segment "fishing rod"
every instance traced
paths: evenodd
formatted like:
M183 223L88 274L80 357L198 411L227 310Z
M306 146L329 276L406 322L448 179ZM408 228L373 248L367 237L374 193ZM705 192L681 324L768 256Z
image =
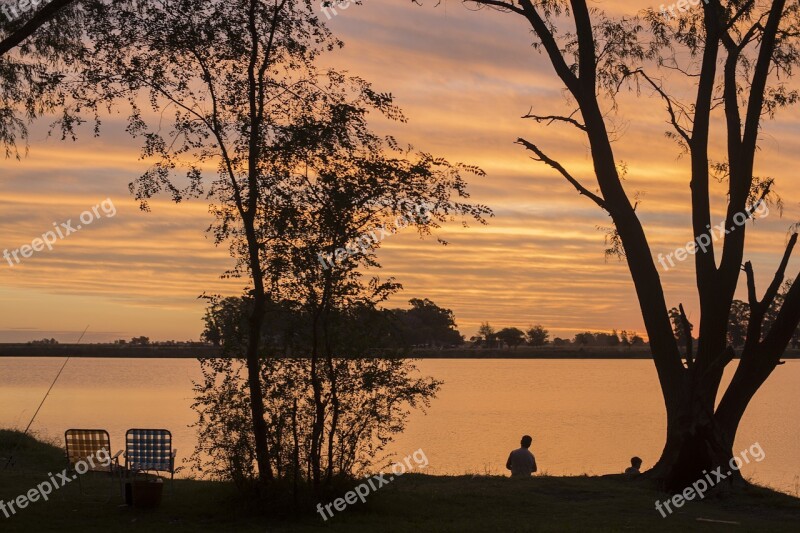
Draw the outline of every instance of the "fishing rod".
M68 356L55 377L27 426L14 448L5 465L4 470L10 466L14 458L14 454L22 440L27 434L35 419L67 364L72 356ZM76 344L80 344L80 343L89 328L89 324L87 326L79 338Z

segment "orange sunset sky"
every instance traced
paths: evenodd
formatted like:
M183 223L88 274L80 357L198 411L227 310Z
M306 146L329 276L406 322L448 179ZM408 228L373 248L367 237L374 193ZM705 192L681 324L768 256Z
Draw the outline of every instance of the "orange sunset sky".
M496 328L542 323L555 336L572 337L577 331L623 329L645 333L626 263L604 258L604 227L611 224L603 212L547 167L534 161L514 142L520 135L537 144L595 190L586 140L567 126L543 126L519 118L531 108L542 114L570 112L569 105L549 64L530 47L532 37L521 18L490 11L474 11L455 1L413 6L409 0L368 0L340 11L329 23L347 46L325 60L371 81L378 89L392 92L410 120L407 125L375 122L376 129L434 154L482 166L488 177L470 181L473 201L489 205L496 212L488 226L451 224L438 233L452 244L444 247L433 238L420 239L411 229L386 239L379 252L383 277L394 276L406 287L392 302L401 307L412 297L426 297L455 312L460 331L469 337L485 319ZM155 340L200 338L204 302L196 297L204 292L238 295L245 282L219 279L231 262L226 248L216 248L204 232L211 220L205 200L174 205L166 197L152 203L152 213L143 213L128 191L128 183L150 165L138 157L138 142L126 136L122 114L105 117L101 138L93 138L87 128L77 143L47 136L46 122L33 127L28 154L20 160L3 160L0 182L0 251L16 249L51 229L53 222L76 221L81 212L110 197L117 209L116 217L100 219L17 265L0 262L0 343L54 336L62 342L75 341L85 326L90 323L89 343L145 335ZM665 136L667 117L658 99L646 90L621 97L620 108L607 119L617 128L616 157L627 165L626 189L642 195L637 211L644 222L654 254L671 252L692 239L689 214L688 159L679 157L679 148ZM789 226L800 218L800 199L794 170L800 160L799 110L791 109L764 125L756 174L777 177L776 190L785 201L782 217L776 208L748 228L747 258L754 262L760 292L765 288L782 253ZM698 317L691 259L662 274L670 306L683 302L694 322ZM632 15L656 5L641 0L595 4L614 13ZM720 222L725 206L725 184L715 184L714 223ZM675 92L689 95L688 88L675 79ZM788 269L795 277L800 263L795 258ZM722 129L714 130L721 150Z

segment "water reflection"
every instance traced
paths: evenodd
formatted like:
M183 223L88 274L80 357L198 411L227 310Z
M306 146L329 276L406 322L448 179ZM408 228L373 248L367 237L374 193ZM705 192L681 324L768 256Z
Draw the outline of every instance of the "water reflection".
M634 454L643 458L646 469L660 454L665 428L662 400L652 362L644 360L427 360L418 362L420 370L446 382L426 416L416 412L391 449L387 461L423 448L430 462L429 474L504 474L505 459L524 433L530 433L540 470L553 475L622 472ZM196 360L143 359L71 359L33 426L34 430L63 444L63 432L70 427L97 427L109 430L114 448L122 449L125 430L132 427L170 428L181 458L187 457L195 446L194 414L191 410L191 380L200 376ZM791 361L778 368L755 398L741 425L735 452L759 441L766 454L766 460L743 467L745 477L796 495L800 473L800 427L796 424L800 411L796 393L800 385L800 361ZM0 358L0 426L25 427L64 359ZM733 373L733 366L726 372L725 385Z

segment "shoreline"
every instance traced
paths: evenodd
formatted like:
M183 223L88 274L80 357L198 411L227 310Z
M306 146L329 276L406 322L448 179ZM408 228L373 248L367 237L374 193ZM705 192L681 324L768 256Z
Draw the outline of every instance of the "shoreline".
M539 475L526 479L470 474L446 477L409 472L361 502L325 521L313 509L318 500L302 492L300 504L293 508L286 504L280 512L264 513L264 503L238 491L232 482L176 478L173 490L164 490L163 500L158 508L145 510L122 505L119 489L94 476L86 477L80 490L76 483L63 484L48 501L39 500L29 509L18 509L7 517L0 516L0 523L10 531L38 533L42 531L85 532L88 518L97 531L165 531L211 533L226 531L262 533L266 530L309 532L393 531L398 533L428 531L447 533L498 531L646 531L670 533L676 531L729 531L733 522L743 531L796 531L800 512L800 498L754 484L689 502L678 512L662 517L654 504L671 496L644 480L632 480L617 474L598 476L555 476ZM65 466L61 443L46 443L29 436L21 440L20 433L0 429L0 458L14 451L17 461L0 479L0 500L14 501L46 480L45 472L60 472ZM359 482L354 479L331 498Z
M18 357L23 358L65 357L84 358L151 358L174 359L222 358L221 348L207 345L147 345L139 346L108 344L54 344L0 343L0 358ZM648 347L629 348L601 347L588 346L580 348L545 347L541 348L523 347L516 349L484 349L464 348L418 349L405 353L396 353L389 357L397 357L415 359L501 359L505 360L538 359L554 360L561 359L573 360L578 359L598 360L603 359L613 360L628 359L635 360L652 359ZM781 359L800 359L800 350L788 350Z

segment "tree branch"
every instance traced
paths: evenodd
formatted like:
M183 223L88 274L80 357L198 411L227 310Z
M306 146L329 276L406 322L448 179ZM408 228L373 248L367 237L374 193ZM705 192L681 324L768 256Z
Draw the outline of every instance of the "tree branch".
M42 26L55 18L58 14L77 0L53 0L44 7L26 23L20 28L4 39L0 43L0 58L20 44Z
M800 321L800 275L795 280L786 296L776 319L766 336L761 344L765 355L772 358L776 364L785 346L788 344L797 328Z
M537 123L548 122L548 125L556 121L568 123L585 132L587 130L585 125L572 117L578 110L574 111L570 116L548 115L543 116L539 115L532 115L532 108L527 114L522 116L523 119L534 119Z
M579 84L578 79L567 64L562 54L555 37L530 0L519 0L519 4L523 7L522 13L531 25L534 31L541 41L558 76L573 95L578 96L579 90ZM496 3L485 0L476 0L480 3Z
M772 282L765 294L760 304L766 309L771 305L780 288L785 276L785 272L790 258L798 239L798 233L793 233L788 243L781 262L775 274Z
M604 210L608 211L608 208L604 200L584 187L580 182L567 172L561 164L546 155L535 145L521 138L516 142L537 155L533 159L544 163L556 170L572 184L577 189L579 193L588 197Z
M796 244L798 236L795 232L789 240L781 262L770 285L761 300L757 300L753 269L750 261L746 262L743 267L746 274L750 309L750 316L743 354L756 354L761 340L764 316L772 303L784 279L786 269L793 250Z
M711 11L704 7L703 22L706 29L706 42L703 50L692 122L691 141L689 145L691 161L691 178L690 182L693 232L696 238L706 232L711 223L708 155L710 131L710 117L713 106L713 97L716 81L719 41L717 22ZM712 306L717 294L718 279L716 273L715 249L713 241L704 250L695 254L695 271L701 308L704 312ZM721 351L717 346L706 348L706 328L711 327L712 321L707 319L700 322L697 362L702 366L710 365Z
M752 310L759 304L756 294L756 290L754 277L754 273L751 262L747 261L743 266L743 269L746 274L747 287L748 291L748 302Z
M573 15L575 20L576 32L578 35L579 77L579 83L583 91L588 94L594 94L596 86L597 66L597 59L595 56L595 43L589 11L586 0L570 0Z
M693 345L692 332L693 326L689 321L681 302L679 306L680 315L686 339L686 359L687 367L690 368L693 366Z
M666 93L662 88L641 69L636 70L631 72L632 75L638 74L642 76L662 98L666 103L668 112L670 116L670 120L673 127L676 131L686 142L687 146L691 143L691 139L689 135L678 122L677 115L674 108L672 99Z
M747 153L754 153L757 141L758 129L763 106L766 83L771 69L773 55L776 45L776 37L783 14L785 0L774 0L764 30L760 43L758 58L756 63L750 90L746 114L743 142L745 149L751 151Z

